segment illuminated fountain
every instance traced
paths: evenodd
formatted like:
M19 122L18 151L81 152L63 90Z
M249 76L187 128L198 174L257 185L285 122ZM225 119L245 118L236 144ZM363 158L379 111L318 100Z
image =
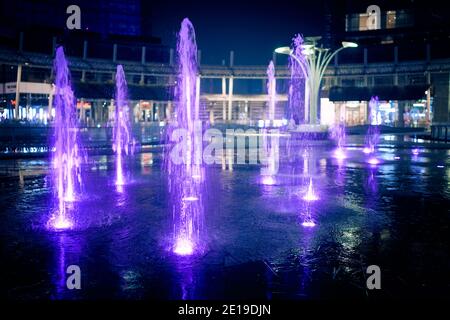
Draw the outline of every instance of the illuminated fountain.
M68 213L68 203L75 201L81 187L82 180L80 166L81 159L79 154L80 150L79 146L75 99L71 86L69 69L67 61L65 57L63 47L57 47L56 54L54 62L55 80L54 104L55 108L54 131L54 151L52 159L53 174L57 192L58 210L51 220L50 225L57 229L66 229L72 227L73 223Z
M202 142L196 139L196 132L202 134L202 124L199 118L200 110L199 97L200 93L197 62L197 48L194 27L186 17L182 22L178 38L177 48L179 67L179 72L176 91L176 98L177 102L175 118L170 124L167 131L169 143L165 153L165 166L168 176L169 200L169 207L173 215L173 241L172 248L173 252L179 255L190 255L202 249L201 236L203 228L203 222L204 208L203 204L204 184L205 179L201 156ZM179 142L183 145L181 149L177 147Z
M310 178L309 180L308 189L307 187L307 192L303 198L303 200L308 201L315 201L319 199L319 197L315 194L313 186L312 178Z
M279 139L275 136L278 134L277 130L270 130L269 133L266 129L262 129L260 139L262 145L259 150L260 152L260 158L263 165L261 169L261 183L264 185L276 185L276 175L278 171L279 167Z
M303 52L303 44L304 42L302 37L299 33L293 40L292 51L289 56L290 77L288 107L288 118L296 122L305 123L307 122L307 108L308 106L307 101L309 100L307 84L306 58Z
M378 97L372 97L369 103L369 126L368 131L365 138L365 146L363 152L367 154L371 154L374 153L377 144L379 139L378 116Z
M261 183L265 185L272 185L276 184L275 176L278 171L278 160L279 144L278 139L273 135L278 133L276 130L272 130L262 129L259 141L263 144L260 147L260 158L264 160L264 165L261 169L261 174L262 176ZM267 77L268 75L267 87L269 110L269 118L272 126L274 124L276 97L276 88L275 71L273 61L271 61L267 69Z
M116 174L115 183L119 191L121 186L122 186L126 183L123 168L123 156L133 152L133 148L132 147L134 144L131 138L131 129L130 124L128 103L127 94L127 85L122 65L118 65L115 78L116 82L115 105L115 114L113 132L113 150L116 155Z
M341 122L341 123L334 126L332 134L337 143L337 147L335 151L334 152L334 157L338 159L344 159L346 158L345 149L344 150L345 144L345 137L346 139L345 130L345 126L344 122Z
M276 95L276 85L275 70L273 61L270 61L269 65L267 69L267 74L268 78L267 85L268 96L269 112L269 119L272 126L274 123L275 117Z
M378 97L372 97L369 103L369 126L368 131L365 138L365 146L363 150L364 153L369 155L368 163L372 165L377 165L380 161L373 155L379 140L379 121L378 106L379 102L378 101Z

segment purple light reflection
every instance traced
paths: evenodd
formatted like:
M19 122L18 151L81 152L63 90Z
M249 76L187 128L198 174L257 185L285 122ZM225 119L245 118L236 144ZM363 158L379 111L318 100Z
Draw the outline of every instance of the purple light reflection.
M75 98L71 86L68 63L65 57L63 47L57 47L54 61L55 79L55 85L54 104L55 108L54 131L55 140L52 149L54 149L52 157L52 172L54 179L57 192L56 196L58 203L58 212L50 219L49 223L54 229L58 230L67 229L72 227L72 222L68 219L66 209L66 203L75 201L77 192L80 188L82 180L81 175L81 158L79 154L78 129L77 124Z
M303 198L303 200L308 201L315 201L319 200L319 198L315 193L313 187L312 178L310 178L310 179L307 192Z
M369 164L374 165L378 165L380 162L377 158L373 157L369 159L368 162Z
M179 69L176 93L177 105L174 121L169 122L167 130L167 136L169 143L165 149L164 165L168 175L169 206L172 210L173 220L173 238L171 248L172 252L181 256L193 255L197 251L203 249L202 236L204 210L203 197L206 190L205 185L205 172L201 157L201 142L196 141L195 132L201 133L205 129L199 117L202 105L200 103L200 79L198 75L196 37L194 27L186 17L182 22L178 37L177 48ZM183 153L183 162L174 161L172 152L178 141L173 136L175 131L181 129L186 136L186 143Z

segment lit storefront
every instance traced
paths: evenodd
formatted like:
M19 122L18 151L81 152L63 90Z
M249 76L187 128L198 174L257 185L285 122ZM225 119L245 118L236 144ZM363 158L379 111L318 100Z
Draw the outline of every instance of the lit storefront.
M380 100L376 108L376 124L390 126L399 126L399 122L403 121L403 126L408 127L421 127L426 125L426 100L419 100L404 101L390 100ZM327 125L331 125L344 122L346 126L352 126L368 124L369 105L369 101L343 101L335 102L331 101L327 98L321 98L321 123ZM431 105L430 119L432 119L432 103Z

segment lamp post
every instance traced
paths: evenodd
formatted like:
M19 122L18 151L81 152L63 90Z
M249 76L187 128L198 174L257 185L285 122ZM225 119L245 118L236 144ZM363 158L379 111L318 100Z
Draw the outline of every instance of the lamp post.
M307 86L310 92L309 97L309 124L317 124L317 113L320 90L320 86L323 76L328 65L336 54L342 50L348 48L354 48L359 46L353 42L342 42L342 46L334 52L327 48L317 47L317 42L322 37L311 37L305 39L308 41L302 45L302 54L306 57L303 61L293 54L293 50L289 47L282 47L275 49L276 53L289 55L297 61L300 65L304 74L307 79Z

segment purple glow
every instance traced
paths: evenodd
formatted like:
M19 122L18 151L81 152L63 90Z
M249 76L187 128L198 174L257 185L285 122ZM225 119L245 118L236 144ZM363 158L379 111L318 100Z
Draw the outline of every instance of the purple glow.
M416 148L412 150L412 154L415 155L419 155L419 150L420 149Z
M58 210L56 214L52 219L52 226L56 229L66 229L71 227L72 223L67 216L66 202L71 202L76 200L76 194L80 187L82 180L81 175L77 124L75 98L71 87L69 70L67 61L62 47L57 47L54 63L55 77L55 85L54 104L55 108L54 131L54 147L55 151L52 158L54 178L56 186L58 203Z
M305 227L315 227L316 225L314 221L310 220L311 221L306 221L302 222L302 226Z
M343 121L341 123L333 126L332 132L332 136L334 140L335 140L337 144L337 148L334 152L334 157L341 160L346 158L345 149L344 150L346 136L345 131L345 125Z
M262 184L265 185L275 185L276 183L274 177L267 175L266 176L262 176L261 181Z
M394 158L395 160L399 160L401 158L399 156L395 156Z
M174 248L174 253L175 253L182 256L189 255L193 254L194 250L193 245L190 240L181 238L177 240L177 241Z
M113 132L113 150L116 154L116 178L115 182L116 186L122 186L126 183L123 171L123 152L127 155L134 150L130 149L131 141L131 135L128 104L127 95L127 85L124 72L122 65L117 65L116 75L115 114ZM118 188L118 192L122 192L122 188Z
M306 89L307 83L306 85L307 73L305 68L306 62L306 56L302 53L304 42L302 36L299 34L293 38L292 47L292 56L289 57L290 77L288 96L289 94L288 102L288 118L293 125L297 122L303 123L307 122L307 113L306 111L309 99L308 94L310 93Z
M72 226L72 222L66 219L67 218L61 218L59 217L55 219L53 223L53 227L57 230L70 229Z
M363 150L364 154L370 154L375 152L376 145L378 144L379 138L379 130L378 126L379 122L378 116L379 117L378 107L379 103L378 101L378 97L372 97L369 103L369 126L368 131L365 138L365 146Z
M314 192L312 180L312 178L310 178L310 179L307 192L305 196L304 195L303 200L308 201L317 201L319 198Z
M341 160L345 159L346 157L345 151L341 148L337 148L334 152L334 157Z
M172 208L174 233L172 249L175 254L182 255L191 255L202 248L201 239L204 210L203 201L205 173L201 160L201 149L201 143L195 143L195 130L203 130L199 119L200 105L200 81L198 81L197 50L195 31L189 19L185 18L182 22L178 38L177 48L179 67L179 72L176 91L177 102L174 119L170 124L167 130L169 144L165 151L165 168L168 174L169 202L169 207ZM177 142L172 140L172 133L177 129L183 129L186 133L186 141L184 163L175 163L171 157L171 153Z
M269 105L269 120L270 120L272 125L273 125L273 121L275 118L276 95L276 85L275 70L273 61L270 61L269 65L267 69L267 75L268 77L267 86Z
M369 164L374 165L378 165L380 162L377 158L373 157L369 159L368 162Z

